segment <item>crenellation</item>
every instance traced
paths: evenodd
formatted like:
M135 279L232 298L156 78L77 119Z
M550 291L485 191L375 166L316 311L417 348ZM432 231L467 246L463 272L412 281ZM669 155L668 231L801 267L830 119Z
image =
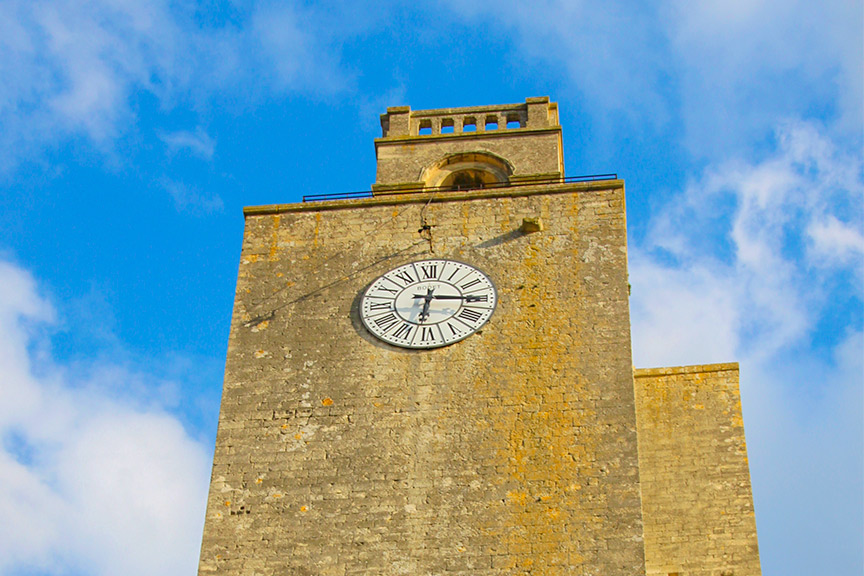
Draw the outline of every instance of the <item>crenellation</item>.
M453 133L468 133L473 134L490 130L541 129L556 126L558 122L557 105L549 102L548 97L527 99L525 104L516 104L412 111L409 107L390 107L381 118L383 138L398 138L442 135L442 128L453 127ZM422 129L430 129L430 134L421 134ZM495 128L486 128L490 124L496 124Z

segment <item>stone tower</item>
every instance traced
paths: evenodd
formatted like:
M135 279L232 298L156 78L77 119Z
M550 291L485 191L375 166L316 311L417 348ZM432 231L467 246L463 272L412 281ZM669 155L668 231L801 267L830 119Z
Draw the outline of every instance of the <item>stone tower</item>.
M557 104L531 97L524 104L420 111L392 107L381 118L383 137L376 140L377 180L368 194L245 209L246 226L232 323L218 433L199 573L241 575L639 575L753 576L760 572L735 364L634 371L631 361L624 186L616 177L565 179Z

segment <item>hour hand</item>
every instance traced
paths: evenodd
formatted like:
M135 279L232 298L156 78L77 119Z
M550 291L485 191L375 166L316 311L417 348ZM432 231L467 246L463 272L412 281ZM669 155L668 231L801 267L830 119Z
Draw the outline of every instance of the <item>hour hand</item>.
M420 296L424 298L424 302L422 310L419 316L419 320L422 324L429 316L429 310L431 301L433 297L433 288L429 288L425 296ZM415 295L415 298L419 296Z

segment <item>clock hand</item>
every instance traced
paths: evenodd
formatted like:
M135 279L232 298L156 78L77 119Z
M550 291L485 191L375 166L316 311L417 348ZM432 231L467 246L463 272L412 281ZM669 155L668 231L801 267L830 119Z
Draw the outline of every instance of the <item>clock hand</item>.
M476 302L481 301L479 297L470 295L466 296L446 295L434 295L431 299L444 300L464 300L467 302ZM416 298L427 298L427 296L414 294L413 297Z
M429 311L430 305L433 295L434 288L429 288L426 295L420 297L424 297L424 303L423 308L419 316L419 320L422 324L429 316Z

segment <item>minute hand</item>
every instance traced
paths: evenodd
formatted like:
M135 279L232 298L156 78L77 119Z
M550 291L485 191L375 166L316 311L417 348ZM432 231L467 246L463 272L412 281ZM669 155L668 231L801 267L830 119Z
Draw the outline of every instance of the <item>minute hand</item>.
M472 302L481 301L481 298L478 296L472 296L470 295L466 296L444 295L431 295L432 299L445 300L464 300L468 302ZM424 298L427 296L414 294L413 298Z

